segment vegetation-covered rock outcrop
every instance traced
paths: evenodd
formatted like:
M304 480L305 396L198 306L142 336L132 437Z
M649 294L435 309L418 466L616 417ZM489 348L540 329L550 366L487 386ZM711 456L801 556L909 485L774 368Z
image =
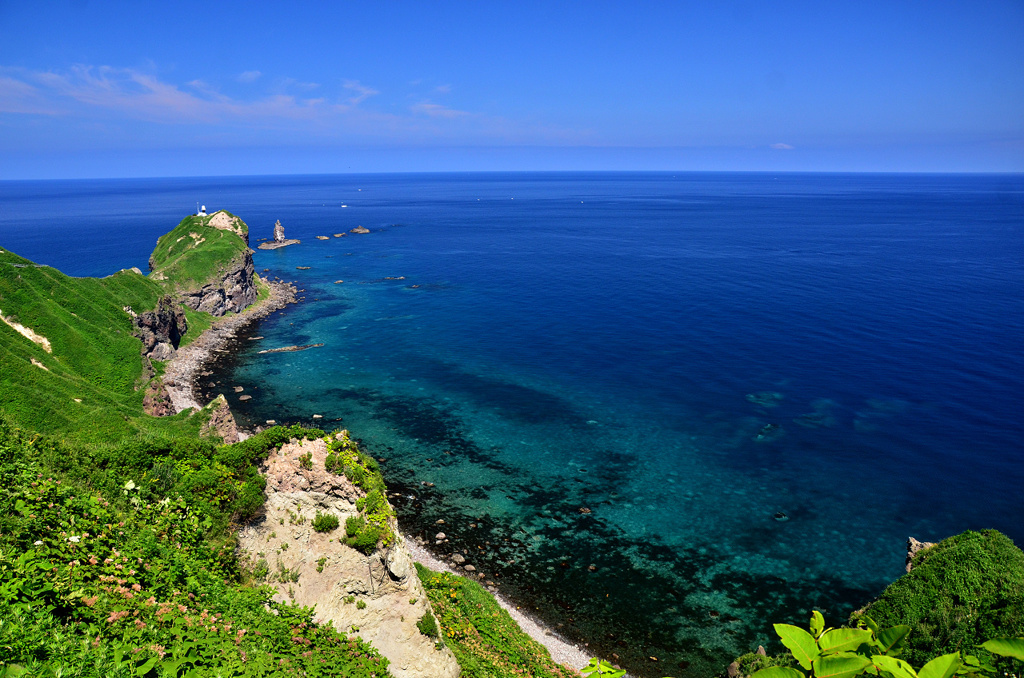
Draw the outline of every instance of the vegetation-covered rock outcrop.
M976 645L993 638L1004 636L1024 637L1024 553L1006 536L995 530L969 531L946 539L917 553L913 559L911 571L886 588L879 598L852 617L851 622L865 614L882 626L908 625L911 629L902 657L916 666L938 655L961 651L973 651Z

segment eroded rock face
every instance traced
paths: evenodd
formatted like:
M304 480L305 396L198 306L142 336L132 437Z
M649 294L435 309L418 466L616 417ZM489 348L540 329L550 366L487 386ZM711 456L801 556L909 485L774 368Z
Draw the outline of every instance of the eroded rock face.
M230 215L222 210L212 214L208 221L207 226L231 232L239 236L248 246L249 242L249 236L248 231L239 218Z
M456 678L461 670L448 648L436 649L434 640L421 634L415 624L430 607L400 534L395 543L368 556L344 544L344 520L358 513L354 502L365 494L343 476L330 473L323 468L327 451L324 440L292 441L270 456L261 469L267 479L265 517L239 531L239 546L245 559L254 565L264 562L270 573L267 581L277 589L276 599L315 607L317 622L332 620L336 630L355 633L378 649L390 662L389 670L397 678ZM339 528L329 533L317 533L311 526L317 512L334 514L339 520ZM312 469L301 468L300 456L310 453Z
M181 337L187 330L187 322L184 312L174 307L169 296L160 300L157 310L137 314L133 316L134 334L143 342L142 351L143 355L156 360L168 360L174 353L180 342Z
M218 282L209 284L197 291L187 292L182 295L182 301L191 309L207 312L218 317L230 312L238 313L256 301L258 292L252 278L255 271L250 251L246 251L240 262Z
M168 391L161 379L155 379L150 382L147 388L143 401L143 409L145 413L154 416L169 416L176 413Z
M935 543L929 542L922 542L913 537L909 537L907 546L906 567L906 572L909 573L913 568L913 560L919 551L929 548L935 545Z
M284 228L281 224L279 220L277 220L274 227L274 241L280 243L285 241L285 235Z
M234 443L242 439L236 422L224 395L220 394L210 402L210 418L201 431L201 435L212 435L222 438L224 444Z

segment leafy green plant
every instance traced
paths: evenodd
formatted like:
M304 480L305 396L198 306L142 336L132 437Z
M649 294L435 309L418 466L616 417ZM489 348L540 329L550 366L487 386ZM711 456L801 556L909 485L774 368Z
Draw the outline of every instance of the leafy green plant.
M433 638L437 638L439 634L439 630L436 619L428 608L417 623L416 626L423 635Z
M361 610L366 608L367 607L367 603L363 600L359 600L356 604L357 609Z
M996 669L989 656L978 657L955 652L933 658L916 671L909 662L897 657L912 629L905 624L882 629L870 617L860 616L858 628L825 628L824 619L820 612L813 610L808 631L790 624L774 624L776 632L797 663L807 674L794 667L774 666L762 669L754 673L752 678L805 678L809 675L819 678L850 678L865 674L881 676L885 678L950 678L955 675L964 676L996 675ZM996 639L980 646L990 654L1024 659L1024 639Z
M328 513L324 514L317 512L312 524L314 530L321 533L330 532L338 528L339 524L339 519L333 514Z
M312 470L313 466L312 461L312 456L310 452L307 452L299 457L299 464L301 468L308 470Z
M581 669L580 673L584 676L591 678L595 676L606 676L610 678L621 678L626 675L626 670L618 669L614 666L606 661L596 658L592 658L589 664Z

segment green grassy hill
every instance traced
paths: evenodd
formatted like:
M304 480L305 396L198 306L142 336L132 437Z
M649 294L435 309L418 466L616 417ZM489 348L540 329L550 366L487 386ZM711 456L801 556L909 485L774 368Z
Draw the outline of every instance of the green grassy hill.
M141 311L153 309L164 292L162 285L132 271L122 271L106 278L72 278L51 267L39 266L6 250L0 256L0 313L8 322L0 322L0 400L3 404L3 417L14 425L36 431L97 442L115 440L128 435L153 430L179 431L193 427L184 424L184 416L166 422L142 415L142 399L145 380L139 340L132 335L132 319L123 307ZM13 328L14 323L30 329L48 341L50 351Z
M198 289L212 279L237 268L248 249L247 239L248 227L242 220L234 215L223 210L208 216L188 216L174 229L160 238L150 260L153 278L163 281L170 290L180 292Z

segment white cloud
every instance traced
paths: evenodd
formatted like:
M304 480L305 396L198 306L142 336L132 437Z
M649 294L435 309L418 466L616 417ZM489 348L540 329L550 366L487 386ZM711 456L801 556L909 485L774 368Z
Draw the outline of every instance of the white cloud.
M450 119L463 117L472 115L468 112L454 109L438 104L427 102L421 102L410 107L413 112L437 118L445 118Z
M347 104L354 107L365 100L380 93L379 91L363 85L357 80L344 80L342 86L357 93L347 100Z
M260 78L262 74L259 70L248 70L250 71L245 71L239 74L236 79L240 82L245 83L250 83L254 82Z
M436 87L435 91L439 93L444 93L444 94L452 92L452 86L449 84L444 84Z
M0 113L60 117L69 124L77 124L88 135L128 120L138 120L170 127L205 125L181 134L226 135L244 139L256 131L276 130L297 139L381 138L390 142L437 143L445 139L469 143L576 143L590 136L577 131L460 110L424 99L412 103L405 113L389 113L365 104L381 92L356 80L345 80L331 93L312 84L285 79L274 83L276 91L264 95L232 96L222 92L217 84L197 78L186 82L172 82L159 78L156 67L143 69L79 65L60 71L42 71L0 66Z
M777 150L790 150L794 149L794 146L784 143L776 143L770 145L770 148Z

